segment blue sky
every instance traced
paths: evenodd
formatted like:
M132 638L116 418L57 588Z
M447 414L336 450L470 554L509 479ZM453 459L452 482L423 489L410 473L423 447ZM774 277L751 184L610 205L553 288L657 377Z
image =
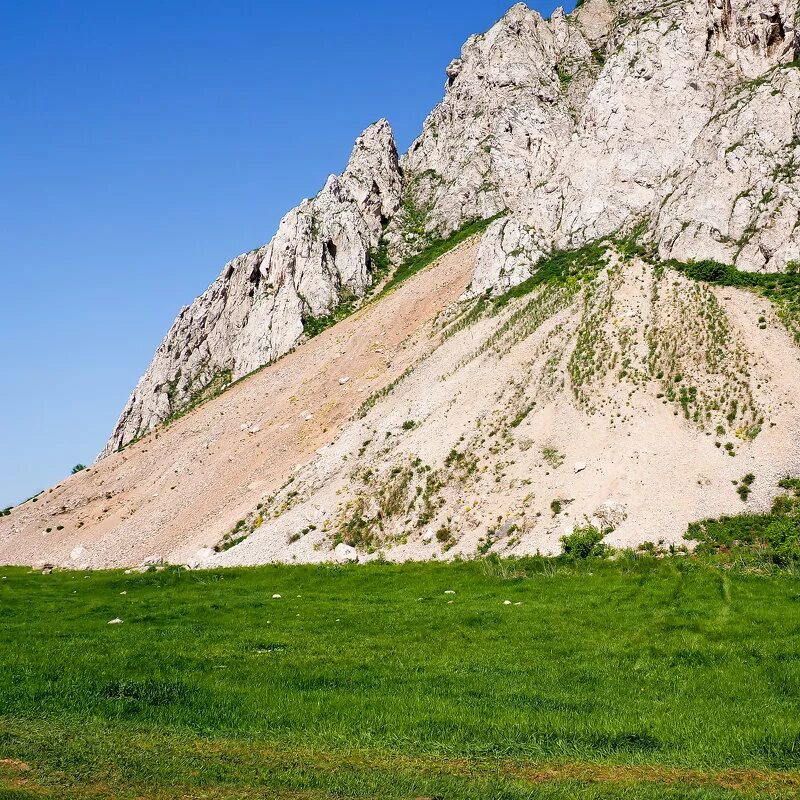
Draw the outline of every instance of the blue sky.
M0 0L0 339L3 362L0 395L0 508L17 502L64 477L76 462L89 463L101 448L129 394L177 312L207 287L230 257L269 241L281 216L302 198L316 193L329 173L341 170L359 131L383 115L391 121L402 151L418 133L425 115L442 97L445 67L469 35L486 29L507 10L511 0L411 0L394 4L359 1L294 3L185 0L123 2ZM532 2L528 4L548 16L557 3Z

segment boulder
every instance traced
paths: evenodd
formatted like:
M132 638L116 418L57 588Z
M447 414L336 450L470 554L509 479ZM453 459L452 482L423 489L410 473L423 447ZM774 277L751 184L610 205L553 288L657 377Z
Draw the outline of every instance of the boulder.
M355 547L353 547L342 542L337 545L334 549L334 557L337 563L356 563L359 559L359 554Z

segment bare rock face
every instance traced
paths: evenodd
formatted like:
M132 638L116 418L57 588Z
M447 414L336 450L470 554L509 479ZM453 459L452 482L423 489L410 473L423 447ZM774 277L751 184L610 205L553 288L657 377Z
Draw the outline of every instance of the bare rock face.
M357 141L342 177L331 176L317 197L303 202L284 217L271 243L228 262L219 278L202 295L180 313L133 392L106 447L106 454L120 448L186 407L220 391L224 386L288 352L302 338L304 319L330 314L344 295L362 296L371 283L370 252L377 247L383 228L400 204L401 182L397 152L391 128L384 119L368 128Z
M476 296L488 292L492 294L500 294L521 283L532 275L538 262L547 251L547 243L536 230L527 225L518 217L513 215L501 219L490 225L483 237L479 249L476 269L467 292L468 296Z
M487 33L469 38L460 55L447 68L446 96L425 121L423 131L401 162L406 180L404 205L391 227L391 243L399 255L418 249L426 237L445 236L468 220L490 217L506 208L516 208L526 192L549 177L557 165L564 142L570 139L575 126L567 90L568 70L580 63L590 77L600 70L592 55L592 43L580 24L585 14L578 13L568 20L561 11L549 22L523 4L517 4ZM596 28L599 15L591 15Z
M542 182L529 188L520 182L513 202L505 202L517 219L496 222L487 233L472 289L499 292L529 276L544 251L575 247L640 226L664 258L695 259L712 258L750 270L780 270L799 257L797 173L800 85L793 61L798 50L797 0L686 0L676 3L633 0L613 4L613 23L602 27L609 9L603 0L588 0L574 21L554 15L550 29L565 25L579 28L581 18L595 20L593 48L603 66L583 100L569 135L561 139L555 164L548 163ZM585 62L570 62L570 70L586 73ZM568 87L559 103L570 103ZM532 53L528 61L538 64L538 54Z
M735 87L694 142L679 171L665 182L660 207L654 212L655 228L654 233L662 257L683 260L709 258L750 271L781 271L788 262L800 259L800 236L797 229L800 210L800 183L797 178L800 165L800 76L797 69L771 69L763 76Z

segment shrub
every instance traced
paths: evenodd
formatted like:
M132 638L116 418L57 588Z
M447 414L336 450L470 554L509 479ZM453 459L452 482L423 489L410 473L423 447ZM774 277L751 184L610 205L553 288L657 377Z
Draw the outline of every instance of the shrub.
M743 477L737 489L737 492L743 501L747 500L751 492L751 488L750 488L755 481L755 476L753 473L749 473Z
M541 449L542 457L551 468L556 469L562 465L565 460L565 456L559 452L555 447L548 446Z
M436 532L436 538L439 542L444 543L448 542L452 538L450 530L446 526L442 525Z
M73 475L78 473L86 469L86 465L79 463L72 468L71 473Z
M786 517L776 519L766 529L765 536L772 550L773 560L784 567L800 559L800 521Z
M589 525L584 527L577 528L570 534L561 538L562 554L568 561L572 561L596 557L606 557L611 549L602 542L604 534L593 526Z

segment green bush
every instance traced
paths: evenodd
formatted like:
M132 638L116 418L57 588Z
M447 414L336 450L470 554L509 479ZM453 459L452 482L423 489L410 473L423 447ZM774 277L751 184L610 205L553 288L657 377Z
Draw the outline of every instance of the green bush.
M800 520L783 517L775 520L768 526L765 532L765 537L770 546L774 562L784 567L800 560Z
M79 463L72 468L71 473L73 475L86 469L86 465Z
M562 554L566 560L571 561L597 557L602 558L609 554L610 548L602 542L604 534L592 525L577 528L570 534L561 538Z

